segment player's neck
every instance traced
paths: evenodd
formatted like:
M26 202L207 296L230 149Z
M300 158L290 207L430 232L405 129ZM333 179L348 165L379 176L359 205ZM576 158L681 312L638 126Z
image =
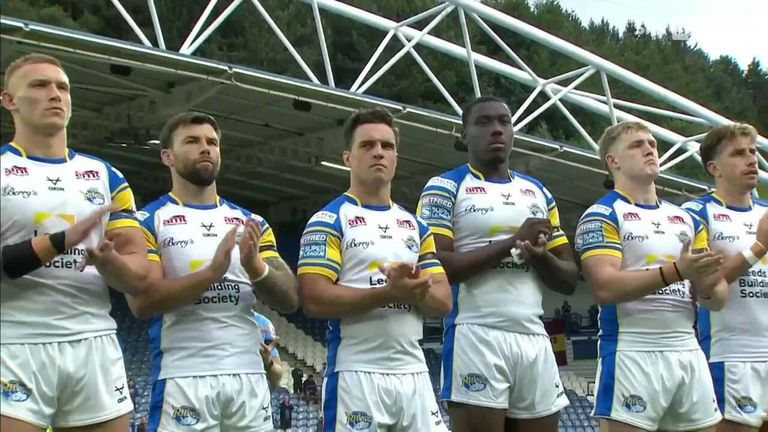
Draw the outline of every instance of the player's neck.
M629 196L635 204L654 205L658 203L658 199L654 182L646 183L641 183L626 181L625 179L617 178L615 180L615 189Z
M751 206L752 200L751 191L743 191L724 184L717 184L715 192L724 202L727 206L739 207L743 208Z
M27 156L32 156L48 158L62 158L66 157L67 149L67 138L66 129L63 129L58 133L54 135L46 135L38 133L28 128L22 127L17 129L12 142L23 148Z
M202 187L194 185L183 179L174 179L173 186L171 192L174 195L184 204L208 205L217 204L217 190L215 182L209 186Z
M352 184L348 190L347 193L357 198L362 204L379 205L389 205L391 202L391 183L381 186L369 186L358 184Z
M477 162L470 161L470 166L475 170L481 173L485 179L495 178L496 179L505 179L510 177L509 170L510 170L508 161L498 164L481 164Z

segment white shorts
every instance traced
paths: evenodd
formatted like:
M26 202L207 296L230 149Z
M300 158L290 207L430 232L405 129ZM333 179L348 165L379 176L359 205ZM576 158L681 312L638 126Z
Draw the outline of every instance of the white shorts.
M52 426L56 429L92 425L117 418L133 411L133 405L129 393L121 348L114 333L74 341L32 344L0 344L2 395L0 414L43 428Z
M545 417L558 412L569 404L559 374L550 339L545 335L522 334L469 324L460 324L446 331L443 349L442 389L441 399L471 405L508 410L506 414L508 418L529 419Z
M332 373L324 380L323 393L324 432L372 431L425 432L448 432L447 428L443 421L432 387L428 373L390 374L348 371Z
M147 430L152 432L189 431L242 431L257 432L273 430L270 392L265 374L231 374L194 377L171 378L159 380L153 384L147 425Z
M599 360L596 381L595 407L592 413L594 417L611 419L647 430L661 429L671 431L698 430L717 424L721 419L705 355L698 349L693 350L652 352L636 351L620 351L604 356Z
M714 362L709 364L719 408L725 419L738 423L759 428L768 415L768 362Z

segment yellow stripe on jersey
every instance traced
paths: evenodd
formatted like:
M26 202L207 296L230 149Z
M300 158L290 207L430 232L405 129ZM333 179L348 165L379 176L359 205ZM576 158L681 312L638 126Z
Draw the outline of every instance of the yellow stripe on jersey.
M708 248L708 233L703 224L702 224L697 231L694 238L692 248L695 249L704 249Z
M108 231L119 228L132 227L140 228L139 222L132 218L120 218L116 219L110 220L107 224L105 231Z
M308 274L320 274L327 277L335 283L338 278L338 272L334 272L334 271L325 267L317 266L302 266L298 268L297 275Z
M614 256L620 259L623 259L623 255L621 251L614 249L610 249L604 248L606 249L594 249L586 252L581 255L581 260L583 261L588 258L592 256L607 255Z
M124 189L122 186L117 189L117 193L114 194L112 198L112 203L117 209L117 211L135 211L135 205L134 196L131 189L127 186L127 182Z
M129 188L127 181L116 188L111 194L111 195L113 198L119 193L128 188Z
M148 249L151 249L158 250L158 245L155 236L143 226L141 226L141 229L145 239Z
M446 236L452 239L454 238L453 230L445 228L441 227L437 227L433 225L430 225L430 231L434 234L438 234Z
M274 257L280 258L280 256L277 252L276 247L276 239L273 231L270 226L266 231L261 233L259 240L259 257L263 259Z
M550 250L561 245L569 243L566 235L562 231L558 231L558 233L554 234L552 238L548 241L546 246L547 250Z
M429 232L421 241L419 255L420 260L417 264L421 272L428 274L441 274L445 272L440 262L436 257L436 248L434 238Z
M434 238L429 232L428 234L424 236L421 240L419 255L434 254L436 253L436 248Z
M147 252L147 256L149 261L151 261L160 262L161 260L159 253L154 249L148 249Z

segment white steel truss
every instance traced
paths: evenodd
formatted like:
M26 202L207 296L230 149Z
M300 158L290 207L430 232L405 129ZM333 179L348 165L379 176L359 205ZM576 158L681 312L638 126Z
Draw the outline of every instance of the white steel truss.
M517 132L553 106L565 117L587 144L596 158L597 142L562 102L574 105L606 118L606 124L629 120L641 121L649 125L653 134L667 144L660 158L662 173L690 157L700 162L697 152L703 134L688 136L622 110L627 109L699 125L715 126L731 123L729 119L613 63L522 21L475 0L442 0L435 6L400 22L396 22L336 0L296 0L311 8L320 48L326 80L313 71L259 0L232 0L220 14L211 20L211 14L219 0L209 0L181 46L177 50L179 54L192 55L239 8L254 7L311 82L336 89L332 60L329 54L320 12L338 15L387 33L348 91L363 95L407 53L413 58L421 70L436 87L458 117L462 113L459 103L415 49L427 48L465 62L475 96L483 93L478 77L477 68L517 81L532 88L530 95L513 115L513 124ZM489 23L516 33L585 65L577 69L551 78L542 77L532 70L491 27ZM143 45L169 51L163 36L163 26L156 13L155 0L146 0L157 46L151 42L119 0L110 0ZM495 42L508 58L501 61L473 50L468 24L470 20ZM611 91L610 80L628 85L677 111L616 99ZM458 16L464 46L430 35L431 30L452 14ZM758 136L760 182L768 185L768 162L761 153L768 152L768 139ZM396 36L403 46L384 65L374 70L375 65L389 43ZM578 86L593 74L599 74L603 94L579 90ZM523 116L538 95L546 95L548 100L528 115ZM428 18L430 22L419 31L410 25Z

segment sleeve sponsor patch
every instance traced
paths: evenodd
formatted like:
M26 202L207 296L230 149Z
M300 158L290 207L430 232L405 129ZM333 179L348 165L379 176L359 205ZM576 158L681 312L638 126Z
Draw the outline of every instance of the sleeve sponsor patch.
M136 216L139 221L144 221L148 216L149 218L149 213L145 211L138 211L137 213L136 211Z
M694 212L702 210L703 206L702 204L694 201L690 201L685 203L681 206L684 209L686 209L694 211Z
M442 187L449 190L454 193L457 191L458 186L456 182L452 180L441 177L432 177L428 182L425 187L433 186L437 186Z
M303 235L300 242L299 260L304 259L325 259L327 256L327 247L328 235L323 233L309 233Z
M575 249L579 251L607 243L606 241L603 229L603 223L598 221L589 221L579 225L576 231L575 238Z
M331 212L325 211L321 211L314 214L308 223L319 222L325 222L331 224L335 223L337 219L337 215Z
M598 204L595 204L588 208L586 212L587 214L590 213L597 213L607 215L611 214L613 210L611 207L606 206Z
M450 221L451 219L453 204L450 200L435 197L425 197L422 201L421 211L418 216L425 220L437 220ZM439 203L434 200L432 204L426 202L431 199L436 198L436 200L441 200L445 202Z

